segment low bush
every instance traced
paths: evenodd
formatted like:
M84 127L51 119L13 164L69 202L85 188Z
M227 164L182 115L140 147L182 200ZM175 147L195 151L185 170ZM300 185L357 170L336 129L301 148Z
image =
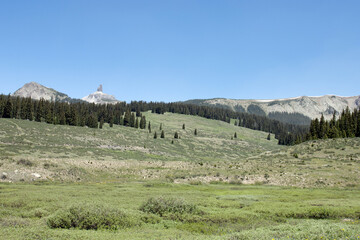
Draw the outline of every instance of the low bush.
M162 216L166 213L181 213L179 214L187 213L191 213L195 212L196 209L195 205L190 204L186 203L183 199L179 199L162 197L159 197L155 198L151 198L146 201L140 208L140 210L147 213L151 213L156 214Z
M58 211L47 219L47 225L52 228L63 228L67 229L74 228L90 230L91 229L95 230L100 229L111 229L113 230L130 227L136 225L136 221L122 211L113 208L105 207L101 205L92 205L86 204L84 205L76 205L64 210L60 210Z
M31 167L35 165L32 161L25 159L21 159L17 161L17 162L18 165L22 165L26 166Z

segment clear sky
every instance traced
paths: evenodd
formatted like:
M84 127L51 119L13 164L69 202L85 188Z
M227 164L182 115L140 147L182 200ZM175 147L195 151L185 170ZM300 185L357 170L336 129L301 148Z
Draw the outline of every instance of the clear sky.
M34 81L67 94L71 97L81 98L95 91L99 84L103 84L104 92L114 95L118 100L175 101L199 98L268 99L294 97L304 95L313 96L332 94L347 96L360 95L360 0L354 0L164 0L126 0L62 0L56 1L42 0L10 0L0 2L0 92L5 94L12 93L27 82Z

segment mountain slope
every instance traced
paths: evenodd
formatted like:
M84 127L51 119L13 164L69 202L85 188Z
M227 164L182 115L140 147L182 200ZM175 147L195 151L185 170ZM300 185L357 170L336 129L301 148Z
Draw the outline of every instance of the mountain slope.
M320 117L322 113L326 119L330 119L334 112L339 113L348 106L351 110L360 107L360 96L347 97L343 97L332 95L324 95L326 96L314 97L309 97L305 96L285 99L265 100L242 100L218 98L212 99L205 99L203 100L199 99L186 101L185 103L189 103L199 105L213 106L231 109L240 112L246 112L258 115L268 116L284 122L291 123L291 120L302 119L296 124L301 124L301 122L309 122L312 118ZM293 117L290 116L288 120L286 120L284 114L298 114Z
M42 98L46 100L54 101L67 102L71 102L80 101L77 99L73 99L71 98L67 95L63 93L57 91L51 88L46 87L38 83L34 82L29 82L31 83L27 83L22 87L13 93L12 95L16 97L18 96L21 97L30 97L34 99L38 100Z
M101 104L110 104L119 102L114 96L104 93L103 94L103 90L102 85L100 85L97 90L97 91L87 96L82 98L82 100L83 100L90 103Z

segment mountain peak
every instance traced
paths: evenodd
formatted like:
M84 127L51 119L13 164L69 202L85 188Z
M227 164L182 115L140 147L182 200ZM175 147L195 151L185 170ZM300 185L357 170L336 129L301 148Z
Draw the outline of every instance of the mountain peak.
M119 102L114 96L104 93L103 92L103 87L101 83L99 87L98 87L96 92L92 93L87 96L82 98L84 101L97 104L110 104Z
M24 86L19 89L12 94L13 96L26 97L30 97L34 99L38 100L42 98L46 100L53 101L69 101L70 97L67 95L63 93L57 91L51 88L46 87L36 82L33 81L28 83L24 84Z

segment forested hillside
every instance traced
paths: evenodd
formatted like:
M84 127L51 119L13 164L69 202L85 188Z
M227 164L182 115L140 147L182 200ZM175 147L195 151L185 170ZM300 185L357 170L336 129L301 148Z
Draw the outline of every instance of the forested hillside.
M294 144L297 135L305 135L309 128L289 124L285 124L265 117L252 114L236 112L230 110L204 106L199 106L191 104L152 102L134 101L128 104L124 102L113 104L75 103L54 102L43 100L34 100L30 98L24 98L0 95L0 117L7 118L26 119L31 121L44 122L51 124L69 125L78 126L87 126L91 128L102 128L103 123L109 123L111 127L114 124L144 129L150 127L146 124L146 120L140 112L149 111L160 114L167 112L198 116L210 119L220 120L230 123L230 119L235 119L238 126L271 133L275 133L275 138L279 139L279 144L288 145Z

